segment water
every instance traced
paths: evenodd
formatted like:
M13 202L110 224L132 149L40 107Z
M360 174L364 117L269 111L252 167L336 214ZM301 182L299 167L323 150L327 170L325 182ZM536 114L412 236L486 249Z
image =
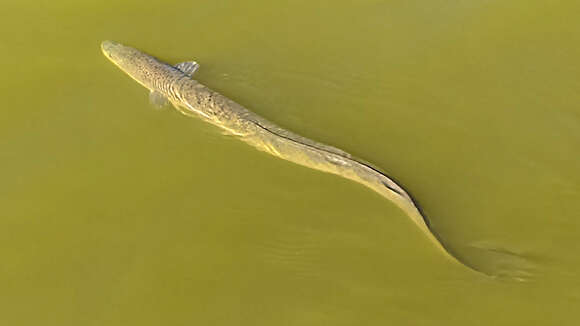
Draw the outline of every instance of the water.
M0 235L0 323L10 325L381 325L388 324L433 325L576 325L580 295L578 246L580 199L580 113L579 108L580 4L574 1L357 1L232 2L166 1L161 3L84 1L26 2L10 1L4 4L1 89L4 97L0 133L2 172ZM525 282L485 278L446 260L394 205L360 185L282 161L257 151L200 120L185 117L173 110L154 110L148 103L147 92L103 58L98 45L106 38L137 47L170 62L197 60L201 65L196 78L261 115L299 134L339 147L377 165L395 177L417 198L439 233L461 254L484 261L480 248L507 250L525 259L530 276Z

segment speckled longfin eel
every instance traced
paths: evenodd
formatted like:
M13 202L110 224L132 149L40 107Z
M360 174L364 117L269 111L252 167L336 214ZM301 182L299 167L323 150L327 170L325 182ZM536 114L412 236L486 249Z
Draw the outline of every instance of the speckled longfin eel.
M180 112L189 116L198 116L236 136L247 143L280 158L311 168L341 176L365 185L390 200L403 210L433 243L450 259L478 272L478 270L461 259L446 246L432 229L428 221L412 197L399 185L386 175L368 164L354 158L349 154L337 148L319 143L288 131L261 117L222 95L208 88L192 78L199 65L193 61L185 62L172 66L138 50L112 41L104 41L101 46L104 55L127 74L149 90L151 101L159 105L169 102Z

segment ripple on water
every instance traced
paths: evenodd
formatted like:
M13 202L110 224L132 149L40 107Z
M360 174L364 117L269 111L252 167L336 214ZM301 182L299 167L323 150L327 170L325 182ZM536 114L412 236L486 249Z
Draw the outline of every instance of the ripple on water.
M487 241L473 242L467 249L466 256L470 262L480 271L495 279L502 280L510 280L523 282L530 281L537 273L537 267L526 254L513 251L507 249Z
M321 274L320 267L322 252L322 244L321 238L317 231L309 229L303 229L292 227L275 231L274 236L269 237L267 241L257 244L259 254L266 263L289 274L293 277L299 279L319 279Z

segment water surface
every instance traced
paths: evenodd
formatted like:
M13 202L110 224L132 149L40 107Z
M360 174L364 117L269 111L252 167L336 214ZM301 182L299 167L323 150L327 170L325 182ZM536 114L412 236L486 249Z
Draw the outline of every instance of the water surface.
M4 97L0 122L1 163L0 218L0 323L10 325L442 325L577 325L580 292L578 246L580 222L580 108L580 28L577 1L324 1L269 2L185 1L144 2L58 1L27 2L9 0L3 6L1 54L4 63L0 85ZM201 66L196 78L261 115L299 134L339 147L377 165L396 178L416 197L440 234L462 255L501 267L502 262L478 255L481 247L511 251L529 261L532 275L526 282L487 279L445 259L395 205L358 184L282 161L256 150L201 121L182 116L174 110L154 110L148 103L147 92L108 62L98 48L104 38L132 45L173 63L195 59Z

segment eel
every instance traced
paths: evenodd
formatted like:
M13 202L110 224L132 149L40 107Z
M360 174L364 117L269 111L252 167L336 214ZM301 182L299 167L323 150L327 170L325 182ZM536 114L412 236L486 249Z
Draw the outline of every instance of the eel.
M150 102L160 106L171 103L179 112L187 116L196 116L238 137L250 145L282 159L307 167L341 176L359 183L373 190L391 201L405 213L437 248L449 259L474 271L487 274L460 258L441 238L433 229L417 203L405 189L380 170L340 149L314 141L296 134L281 127L250 111L241 105L210 89L192 78L199 65L194 61L183 62L174 66L163 62L134 48L111 41L104 41L101 45L102 53L124 72L150 91Z

